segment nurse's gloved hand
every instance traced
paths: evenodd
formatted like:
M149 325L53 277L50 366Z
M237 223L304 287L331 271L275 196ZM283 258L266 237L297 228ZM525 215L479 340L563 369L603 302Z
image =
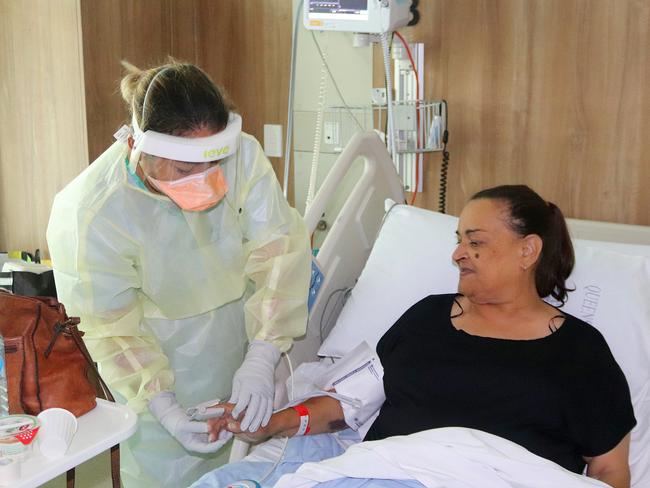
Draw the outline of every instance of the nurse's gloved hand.
M201 453L212 453L218 451L229 439L233 435L221 435L213 442L209 442L208 425L205 421L195 421L190 418L185 410L177 403L174 392L164 391L159 393L150 400L148 406L151 413L161 424L186 450Z
M238 419L240 414L245 411L244 416L240 423L242 431L254 432L267 425L272 414L275 388L274 381L274 371L280 357L280 351L275 345L262 341L253 341L250 345L243 363L233 377L232 395L229 402L236 404L232 412L232 417Z

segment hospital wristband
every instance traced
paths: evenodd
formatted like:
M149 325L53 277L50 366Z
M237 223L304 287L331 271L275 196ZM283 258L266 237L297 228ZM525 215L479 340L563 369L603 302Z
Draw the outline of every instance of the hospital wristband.
M294 410L299 414L300 418L300 424L298 430L293 436L300 436L308 434L310 430L310 421L309 410L303 405L298 405L290 407Z

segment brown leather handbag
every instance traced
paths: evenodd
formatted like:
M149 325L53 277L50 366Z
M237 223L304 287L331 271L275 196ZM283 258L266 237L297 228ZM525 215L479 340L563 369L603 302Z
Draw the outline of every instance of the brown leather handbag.
M0 296L0 332L4 339L10 413L22 413L36 415L45 409L55 407L65 408L78 417L96 407L96 389L89 375L93 366L86 358L81 335L77 328L79 318L68 318L63 305L53 298L23 296L2 292Z
M10 413L23 413L35 415L48 408L58 407L69 410L78 417L96 407L96 397L98 393L109 401L115 401L110 391L99 374L82 340L82 333L77 328L80 319L67 316L64 306L54 298L15 295L0 288L0 333L4 337L8 393ZM111 451L112 479L114 488L120 488L119 446L112 446ZM73 467L67 473L67 488L74 487L75 472Z

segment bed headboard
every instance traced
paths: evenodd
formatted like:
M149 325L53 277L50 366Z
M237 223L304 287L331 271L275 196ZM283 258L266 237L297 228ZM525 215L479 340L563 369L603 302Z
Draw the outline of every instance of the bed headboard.
M574 219L568 218L566 220L572 237L586 240L597 241L602 241L632 245L650 245L650 226L633 225L616 223Z

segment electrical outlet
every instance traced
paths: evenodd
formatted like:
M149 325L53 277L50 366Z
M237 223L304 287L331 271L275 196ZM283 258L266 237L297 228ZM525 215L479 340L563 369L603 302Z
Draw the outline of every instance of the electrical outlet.
M264 124L264 152L269 157L282 157L282 125L270 124Z
M323 128L323 141L327 144L336 145L340 144L339 127L338 122L326 121Z
M386 105L387 101L386 88L372 88L371 96L373 105Z

